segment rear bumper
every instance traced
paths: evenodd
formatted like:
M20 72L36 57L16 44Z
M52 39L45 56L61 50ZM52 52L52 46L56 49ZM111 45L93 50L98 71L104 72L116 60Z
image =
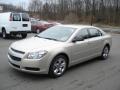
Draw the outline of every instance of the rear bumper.
M20 34L27 33L31 33L31 31L11 31L10 34Z

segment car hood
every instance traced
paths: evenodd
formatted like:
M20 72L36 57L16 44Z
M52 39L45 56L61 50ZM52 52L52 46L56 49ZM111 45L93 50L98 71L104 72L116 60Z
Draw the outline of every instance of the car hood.
M45 39L37 37L32 37L27 39L26 39L15 42L14 42L11 46L13 49L25 52L33 52L39 50L37 51L42 50L48 50L53 49L58 46L62 46L60 45L64 43L62 42L51 40Z

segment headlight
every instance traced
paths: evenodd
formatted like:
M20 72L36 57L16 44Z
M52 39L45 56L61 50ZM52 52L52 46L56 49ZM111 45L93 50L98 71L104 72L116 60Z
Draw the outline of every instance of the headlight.
M39 59L44 56L47 52L48 51L42 50L44 51L32 52L28 53L26 57L28 59Z

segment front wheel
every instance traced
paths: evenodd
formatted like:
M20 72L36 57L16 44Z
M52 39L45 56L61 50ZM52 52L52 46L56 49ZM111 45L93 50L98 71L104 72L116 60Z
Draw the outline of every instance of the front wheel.
M4 28L2 31L2 38L5 38L3 39L7 38L6 30Z
M101 57L104 61L105 60L108 58L110 49L109 48L108 46L105 46L102 52Z
M22 35L21 33L22 38L26 38L27 37L27 33L23 33Z
M62 76L66 70L67 66L67 58L65 56L61 55L57 56L56 56L53 60L50 66L49 73L50 76L54 78L56 78Z

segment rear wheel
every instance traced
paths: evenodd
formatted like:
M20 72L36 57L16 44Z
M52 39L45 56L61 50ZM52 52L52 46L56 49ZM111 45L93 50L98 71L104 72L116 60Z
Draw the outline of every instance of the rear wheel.
M39 28L38 30L37 28L36 33L39 34L40 32Z
M58 55L60 56L56 56L53 60L50 66L49 73L50 76L54 78L56 78L62 76L66 70L67 66L67 58L63 55Z
M23 33L21 34L22 38L26 38L27 37L27 33Z
M105 46L102 52L101 57L104 61L105 60L108 58L110 49L109 46Z

